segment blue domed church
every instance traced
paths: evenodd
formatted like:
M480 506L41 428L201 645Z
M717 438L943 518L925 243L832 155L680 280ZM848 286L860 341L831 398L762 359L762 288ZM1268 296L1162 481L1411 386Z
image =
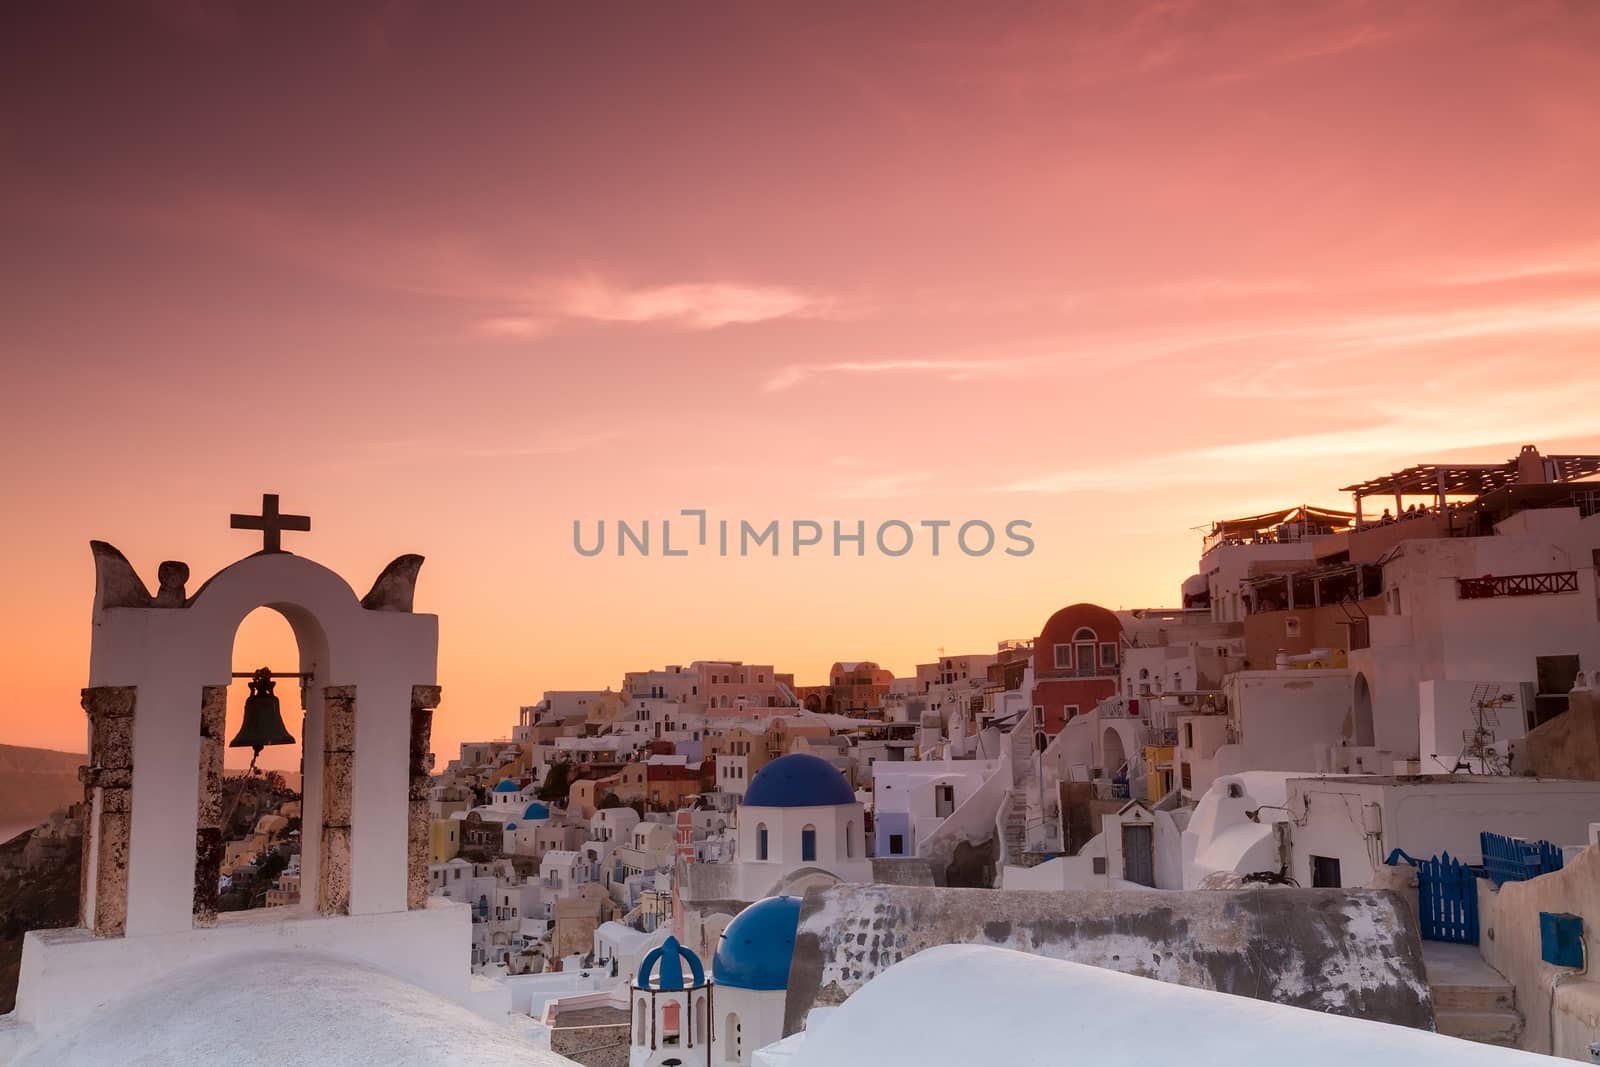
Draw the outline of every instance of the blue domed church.
M775 896L756 902L739 913L722 933L713 961L713 979L717 988L715 1020L714 1063L717 1067L749 1067L752 1051L782 1039L789 971L792 962L802 902L798 896Z
M812 885L872 881L872 868L865 851L864 810L843 774L829 762L809 753L792 753L767 764L753 777L737 813L736 899L751 902L780 894L801 893Z
M717 950L719 936L745 908L773 897L801 897L809 889L842 883L869 883L874 880L871 860L866 857L864 809L842 772L828 761L809 753L791 753L767 764L750 781L742 803L735 811L735 856L731 863L688 864L681 873L685 940L709 954Z

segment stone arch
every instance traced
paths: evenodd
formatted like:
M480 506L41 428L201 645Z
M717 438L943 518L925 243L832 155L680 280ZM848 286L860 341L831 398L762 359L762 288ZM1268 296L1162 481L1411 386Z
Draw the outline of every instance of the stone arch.
M1370 747L1375 745L1375 738L1372 695L1370 685L1364 673L1358 672L1353 683L1352 728L1348 736L1352 745L1359 747Z
M803 897L807 891L813 888L826 888L840 883L842 879L827 870L813 866L806 866L794 870L777 881L763 896L793 895Z
M1102 738L1102 769L1107 776L1115 775L1128 760L1121 734L1114 727L1106 726Z

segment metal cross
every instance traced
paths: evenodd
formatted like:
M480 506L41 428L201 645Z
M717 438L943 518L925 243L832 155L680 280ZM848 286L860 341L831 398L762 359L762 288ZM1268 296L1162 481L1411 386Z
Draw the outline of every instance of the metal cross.
M277 494L262 494L262 514L258 516L231 514L230 529L259 530L263 532L263 552L272 553L281 552L281 532L285 530L294 531L310 531L310 520L308 516L279 514L279 498Z

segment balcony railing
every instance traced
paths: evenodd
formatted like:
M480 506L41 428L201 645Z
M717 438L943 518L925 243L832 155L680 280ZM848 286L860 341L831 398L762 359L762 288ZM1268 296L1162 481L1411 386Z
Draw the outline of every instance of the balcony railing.
M1459 599L1480 599L1501 597L1554 594L1578 592L1577 571L1565 571L1458 579Z

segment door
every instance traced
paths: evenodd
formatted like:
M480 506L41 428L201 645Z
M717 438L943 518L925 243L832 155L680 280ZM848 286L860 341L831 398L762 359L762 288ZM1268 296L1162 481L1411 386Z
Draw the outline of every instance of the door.
M1155 884L1153 868L1153 827L1148 824L1124 824L1122 828L1123 878L1127 881L1153 888Z

